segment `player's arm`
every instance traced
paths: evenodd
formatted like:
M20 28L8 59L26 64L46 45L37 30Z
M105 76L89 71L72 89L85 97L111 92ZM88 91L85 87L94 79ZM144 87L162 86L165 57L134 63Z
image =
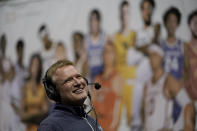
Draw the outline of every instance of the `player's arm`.
M189 68L189 60L188 62L189 59L187 57L187 46L188 46L185 42L184 47L184 62L183 73L183 77L184 81L187 81L189 78L189 70L188 72Z
M146 45L140 47L136 47L136 50L141 52L146 56L148 56L148 49L149 45L146 44Z
M146 56L148 56L148 49L150 45L148 44L145 45L140 47L136 47L136 50L141 52ZM150 44L155 44L160 46L159 43L152 43Z
M154 25L154 35L152 39L151 43L146 43L144 46L140 47L136 47L137 50L141 52L146 56L148 56L148 50L149 44L155 44L159 45L161 43L159 43L160 29L160 24L158 23Z
M188 104L187 104L184 110L184 131L194 131L195 123L195 111L193 103L192 102Z
M176 79L170 75L168 75L164 84L164 96L168 99L175 99L176 94L179 92L180 88L179 89L180 86L178 82L177 80L176 82ZM173 129L163 128L158 131L173 131L171 130Z
M113 83L111 84L113 84L112 88L114 92L115 92L119 100L121 98L122 94L123 80L121 76L119 75L121 74L117 74L114 78Z
M154 36L152 40L152 43L159 44L159 40L161 28L161 25L158 23L157 22L154 26Z
M138 47L137 48L136 44L134 45L136 46L134 46L136 50L142 53L147 56L148 56L148 47L150 45L146 43L144 46ZM139 34L135 33L135 44L137 42L136 38L137 40L137 35Z
M27 84L25 84L24 88L23 86L22 95L22 101L21 99L22 110L18 113L20 113L20 117L23 122L27 122L25 121L27 116L26 110L27 108L26 99L27 95L26 97L27 88Z
M183 88L182 82L175 79L173 76L169 75L168 75L164 89L164 90L166 94L164 95L168 97L166 98L172 99L176 99L176 100L180 105L180 106L184 108L187 104L191 102L191 101L185 89L186 88Z
M174 77L169 74L166 79L164 87L164 92L165 96L169 99L175 99L175 98L179 92L181 88L181 82L177 81Z
M119 114L120 112L120 107L121 101L122 91L123 81L122 77L118 74L114 77L113 81L112 86L113 91L116 93L116 98L115 103L113 109L113 118L111 124L111 128L113 129L117 129L120 124Z

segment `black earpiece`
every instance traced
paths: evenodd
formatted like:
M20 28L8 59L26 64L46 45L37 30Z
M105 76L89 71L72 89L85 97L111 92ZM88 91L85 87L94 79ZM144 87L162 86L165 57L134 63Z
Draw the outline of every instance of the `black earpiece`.
M95 89L98 90L102 87L101 86L99 83L88 83L88 85L94 85Z
M95 89L98 90L102 87L101 86L99 83L89 83L87 79L88 78L83 77L87 84L88 85L94 85Z
M55 85L50 78L47 77L47 73L46 71L45 77L43 79L43 81L42 81L46 91L46 93L49 99L54 100L56 102L60 102L61 100L60 94L59 93Z

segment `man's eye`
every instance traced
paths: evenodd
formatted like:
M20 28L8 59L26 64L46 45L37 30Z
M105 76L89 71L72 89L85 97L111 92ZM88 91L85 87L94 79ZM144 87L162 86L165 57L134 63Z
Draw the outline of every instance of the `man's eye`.
M65 83L69 83L72 82L72 78L70 78L66 80Z
M75 78L80 79L83 77L80 75L79 75Z

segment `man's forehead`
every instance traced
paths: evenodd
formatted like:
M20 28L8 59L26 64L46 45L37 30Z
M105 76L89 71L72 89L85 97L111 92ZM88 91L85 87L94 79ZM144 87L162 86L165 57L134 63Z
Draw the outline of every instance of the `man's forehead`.
M62 75L60 74L64 75L62 74L66 75L70 75L74 73L78 73L78 72L74 66L72 65L68 65L61 67L56 70L55 74L59 74Z
M69 77L73 76L77 74L79 74L79 73L73 65L68 65L58 68L54 74L54 77L57 79L63 80Z
M150 2L148 1L144 1L142 6L144 7L142 8L146 7L150 7L150 5L152 9L152 6Z

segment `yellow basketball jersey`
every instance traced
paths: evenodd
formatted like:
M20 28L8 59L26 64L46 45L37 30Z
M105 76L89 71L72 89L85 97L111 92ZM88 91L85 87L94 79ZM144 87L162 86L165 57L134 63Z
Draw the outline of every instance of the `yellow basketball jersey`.
M127 52L129 48L134 46L135 42L136 34L134 31L130 31L127 35L124 35L119 32L115 35L114 44L115 44L116 56L116 67L119 72L122 76L122 77L127 78L135 78L135 74L136 68L135 66L129 67L126 62L126 58Z
M28 113L32 113L36 112L41 109L41 107L43 103L45 100L45 91L41 84L37 85L39 86L37 91L35 93L32 91L32 87L33 88L31 84L27 84L26 87L26 98L25 103L27 110Z

